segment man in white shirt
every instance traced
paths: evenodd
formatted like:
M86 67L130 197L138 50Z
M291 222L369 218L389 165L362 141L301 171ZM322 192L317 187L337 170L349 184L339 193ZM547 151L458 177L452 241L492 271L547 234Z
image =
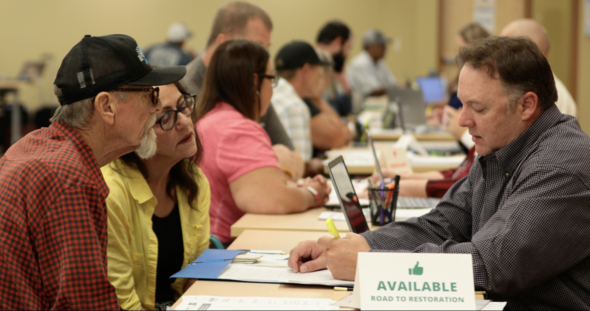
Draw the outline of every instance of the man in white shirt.
M296 149L302 156L304 162L309 162L312 158L312 144L310 130L310 122L311 116L310 111L303 98L313 97L321 86L323 71L320 65L330 65L330 63L322 62L314 49L309 43L302 41L293 41L281 47L275 59L275 68L280 78L278 84L274 89L273 96L271 102L284 127L292 141Z
M363 98L370 96L380 96L385 94L387 88L396 84L396 80L383 60L386 52L386 45L391 42L391 38L387 38L378 30L373 29L366 32L363 37L363 51L352 59L346 70L346 75L352 89L361 94Z
M546 58L550 49L550 41L546 29L536 21L531 19L521 19L512 22L503 29L500 35L513 37L522 36L530 38L540 49L542 53ZM577 113L577 107L575 102L565 86L554 74L555 83L558 94L558 99L556 102L558 109L564 114L568 114L576 117Z

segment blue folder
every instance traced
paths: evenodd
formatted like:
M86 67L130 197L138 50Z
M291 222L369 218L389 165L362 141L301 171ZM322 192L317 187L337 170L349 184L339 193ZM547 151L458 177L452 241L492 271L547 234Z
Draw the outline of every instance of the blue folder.
M171 276L171 278L193 278L216 279L227 266L232 262L233 258L240 254L246 252L243 250L232 250L210 249L206 249L198 258L177 273Z

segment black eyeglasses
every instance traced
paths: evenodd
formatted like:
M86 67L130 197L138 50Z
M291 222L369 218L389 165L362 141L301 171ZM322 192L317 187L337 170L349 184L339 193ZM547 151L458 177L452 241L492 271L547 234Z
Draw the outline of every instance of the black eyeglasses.
M177 117L178 113L181 113L188 117L190 116L194 109L196 101L196 94L182 94L187 96L180 105L178 109L174 110L171 110L167 112L161 117L156 121L156 124L160 124L162 130L167 131L171 129L176 125L177 121Z
M275 75L271 75L263 74L265 75L261 75L261 77L266 78L270 80L271 80L271 84L274 88L275 87L278 85L279 77Z
M113 90L115 91L130 92L151 92L151 98L153 105L157 105L158 104L159 94L159 87L144 87L140 88L117 88Z

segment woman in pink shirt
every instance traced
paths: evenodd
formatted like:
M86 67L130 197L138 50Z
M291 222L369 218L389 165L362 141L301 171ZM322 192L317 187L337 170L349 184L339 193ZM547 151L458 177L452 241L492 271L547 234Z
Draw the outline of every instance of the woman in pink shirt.
M280 168L269 138L262 127L258 123L259 118L266 113L277 79L274 75L268 52L264 47L252 41L239 39L226 41L217 48L210 62L201 94L194 115L195 126L200 135L203 147L203 159L200 166L210 182L211 192L210 218L211 222L211 233L219 238L223 244L231 244L230 226L246 213L281 214L305 211L310 208L322 206L327 200L330 189L322 175L307 179L298 187L288 181Z

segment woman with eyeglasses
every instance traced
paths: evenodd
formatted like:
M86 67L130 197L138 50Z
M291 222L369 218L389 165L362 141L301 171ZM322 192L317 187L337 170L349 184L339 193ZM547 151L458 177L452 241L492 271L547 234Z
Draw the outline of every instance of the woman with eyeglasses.
M127 310L156 309L176 300L192 282L188 282L184 279L170 279L169 277L197 258L209 246L209 215L210 193L208 181L198 167L203 151L190 117L195 105L195 95L189 95L179 83L161 86L159 95L162 106L153 129L157 137L157 151L151 159L141 159L134 151L103 167L102 171L110 191L106 201L108 217L108 279L115 288L122 308Z
M208 67L202 92L194 114L197 130L200 134L204 148L203 161L201 167L211 184L211 233L219 238L226 245L233 241L230 232L230 226L246 213L273 214L283 214L304 211L312 207L322 206L327 200L330 189L324 177L319 175L305 180L299 185L288 182L280 168L269 138L258 122L269 106L273 91L272 85L276 80L267 50L256 42L245 40L229 40L220 45L214 54Z

